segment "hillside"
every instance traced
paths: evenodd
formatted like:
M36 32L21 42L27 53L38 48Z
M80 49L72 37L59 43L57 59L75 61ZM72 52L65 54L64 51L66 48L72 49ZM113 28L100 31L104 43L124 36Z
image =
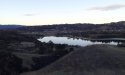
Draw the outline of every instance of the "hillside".
M81 49L73 52L61 59L57 61L43 69L37 71L20 74L23 75L125 75L125 48L116 47L116 46L99 45L91 45L93 46L88 46Z
M93 37L93 33L95 37L95 34L99 34L99 36L99 37L103 35L107 37L120 37L118 36L123 37L125 37L124 35L125 31L125 21L119 21L121 22L116 22L101 24L89 24L85 23L81 24L83 23L69 24L60 24L50 25L46 25L30 26L26 26L18 28L16 29L22 32L23 34L36 35L53 36L70 36L85 37ZM111 33L113 35L110 35ZM98 38L98 35L96 35L97 36ZM107 35L108 33L109 35Z
M23 72L31 71L39 69L46 66L47 65L58 59L68 53L74 48L65 44L61 45L62 44L55 44L51 42L52 43L43 43L39 41L35 38L30 36L21 34L15 31L2 30L1 32L0 30L0 75L18 75Z

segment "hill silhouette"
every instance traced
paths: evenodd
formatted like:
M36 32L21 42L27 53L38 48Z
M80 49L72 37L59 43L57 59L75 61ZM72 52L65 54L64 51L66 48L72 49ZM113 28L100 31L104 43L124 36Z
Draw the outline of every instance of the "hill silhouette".
M0 30L9 30L16 29L24 26L20 25L0 25Z
M17 29L28 31L72 31L70 32L74 31L78 31L76 30L81 31L88 31L92 30L90 31L98 30L102 30L100 31L105 30L103 31L107 30L116 31L120 30L120 31L125 29L125 21L120 21L118 22L114 22L102 24L98 24L84 23L69 24L60 24L46 25L41 25L29 26L25 26Z

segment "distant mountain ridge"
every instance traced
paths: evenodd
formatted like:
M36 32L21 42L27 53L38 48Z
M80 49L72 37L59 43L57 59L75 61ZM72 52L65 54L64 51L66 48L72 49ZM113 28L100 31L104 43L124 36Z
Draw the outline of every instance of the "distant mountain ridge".
M0 30L5 30L12 29L16 29L24 26L22 25L0 25Z
M85 31L88 30L86 31L91 30L91 31L98 30L120 30L120 31L125 29L125 21L118 21L120 22L115 22L100 24L95 24L87 23L83 23L69 24L60 24L46 25L37 25L31 26L17 25L0 25L0 30L13 29L21 30L30 31L41 31L39 32L44 31L55 31L53 30L60 31L75 31L73 30L77 31L78 30L79 31L80 30L84 31L83 30Z
M27 26L19 28L20 30L33 31L41 31L39 32L44 31L90 31L91 30L92 31L99 30L103 31L102 30L104 31L107 30L120 31L125 29L125 21L120 21L118 22L114 22L102 24L97 24L85 23L81 24L83 23L69 24L61 24L47 25L32 26Z

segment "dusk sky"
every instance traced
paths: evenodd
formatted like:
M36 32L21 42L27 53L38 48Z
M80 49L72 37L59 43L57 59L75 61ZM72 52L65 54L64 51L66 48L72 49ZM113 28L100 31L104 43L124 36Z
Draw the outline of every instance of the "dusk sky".
M105 23L121 21L125 21L125 0L0 0L0 24L13 24L30 25L39 25L52 24L77 23Z

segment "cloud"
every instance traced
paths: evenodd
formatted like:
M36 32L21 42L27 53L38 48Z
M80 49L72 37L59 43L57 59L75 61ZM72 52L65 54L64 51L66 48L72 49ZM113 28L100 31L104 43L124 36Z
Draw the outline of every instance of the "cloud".
M36 16L36 14L24 14L24 16Z
M125 8L125 4L116 4L107 6L97 7L93 7L86 10L96 10L103 11L116 10L121 8Z

